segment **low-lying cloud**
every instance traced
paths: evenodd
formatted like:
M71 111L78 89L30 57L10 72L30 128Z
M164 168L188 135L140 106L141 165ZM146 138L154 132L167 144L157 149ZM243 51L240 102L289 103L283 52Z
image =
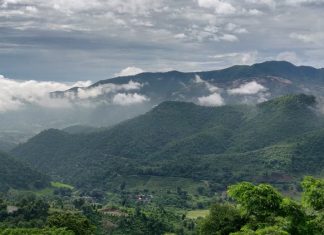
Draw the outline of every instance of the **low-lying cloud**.
M202 84L203 85L207 87L205 88L209 89L207 90L213 93L214 92L219 92L220 90L221 89L216 86L202 79L201 78L199 75L196 75L194 81L194 83L198 84Z
M220 94L216 93L214 93L208 96L199 97L198 100L199 104L205 106L210 106L215 107L224 105L224 101Z
M118 73L115 74L116 77L129 76L135 75L145 72L143 69L136 67L128 67L122 70Z
M245 84L243 84L237 88L232 89L228 90L228 93L231 95L253 95L258 94L258 93L267 91L267 88L260 84L255 81L250 82Z
M131 81L125 84L107 84L91 88L86 88L91 85L91 81L80 81L73 83L65 83L46 81L33 81L35 80L26 81L12 80L0 75L0 112L16 111L24 108L30 105L34 105L46 108L71 108L76 105L83 106L92 106L97 103L103 102L107 104L122 105L130 105L144 102L150 99L137 93L130 93L132 92L139 91L143 85L139 83ZM79 87L76 92L65 92L63 96L55 96L51 95L52 92L69 90L74 87Z
M201 78L200 76L196 75L194 81L194 83L204 85L206 88L211 94L206 96L199 97L198 100L198 104L205 106L213 106L211 107L221 106L225 104L224 100L221 95L222 90L218 87L202 79Z
M149 101L149 98L143 95L141 95L137 93L130 94L124 93L118 93L120 94L115 95L112 101L113 104L117 105L126 106L136 104L138 104Z
M89 81L78 82L71 84L55 82L41 82L32 80L28 81L24 81L12 80L0 75L0 112L10 111L15 110L22 108L25 104L36 104L42 106L50 107L61 106L66 106L67 103L61 99L57 99L55 104L48 101L51 101L49 94L54 91L61 91L69 89L75 86L88 86L92 83Z
M109 83L104 85L88 88L78 88L78 92L76 94L77 98L82 99L80 100L85 99L96 98L103 95L112 93L116 93L122 91L131 91L140 90L143 86L143 85L137 82L130 81L129 83L123 84L115 84Z

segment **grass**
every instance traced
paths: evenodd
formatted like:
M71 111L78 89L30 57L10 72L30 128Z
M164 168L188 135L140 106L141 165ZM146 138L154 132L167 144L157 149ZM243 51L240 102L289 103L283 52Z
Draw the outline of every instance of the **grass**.
M36 190L32 192L34 193L38 196L49 196L53 195L53 191L55 191L51 188L47 188L40 190Z
M209 210L191 210L193 211L188 211L186 215L187 218L192 219L196 219L200 217L204 218L205 217L209 214Z
M117 187L124 182L126 182L126 190L131 191L142 191L146 189L157 192L169 190L172 191L176 191L179 186L184 190L192 194L197 193L197 187L206 187L205 183L201 181L195 181L191 179L184 178L178 177L169 177L147 176L121 176L114 179L114 182L109 187L113 188Z
M64 188L72 190L74 189L74 187L70 185L59 182L51 182L51 186L55 188Z

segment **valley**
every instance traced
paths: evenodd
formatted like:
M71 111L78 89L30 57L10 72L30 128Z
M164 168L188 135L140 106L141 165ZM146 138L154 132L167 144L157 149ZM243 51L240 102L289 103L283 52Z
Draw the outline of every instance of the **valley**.
M143 223L141 216L159 216L159 228L166 232L183 231L187 234L195 234L199 221L208 214L208 209L214 202L223 203L228 200L227 186L246 181L261 184L267 183L272 185L285 195L300 200L301 192L300 182L306 174L319 178L323 178L324 161L322 153L324 149L324 116L318 108L319 104L316 97L302 94L283 96L255 105L230 105L219 107L207 107L185 102L170 101L161 103L150 111L133 119L128 120L109 128L95 128L76 126L62 130L52 129L46 130L10 151L10 158L13 162L18 161L34 170L37 178L35 183L31 183L32 176L26 171L28 182L22 184L21 179L13 175L14 183L10 185L2 184L1 190L19 198L29 192L52 202L51 210L68 211L78 209L77 203L90 206L92 213L89 218L96 224L97 217L108 226L109 234L119 234L117 227L125 229L120 223L129 216L135 216L130 223ZM105 229L101 225L97 225L97 229ZM38 181L41 174L44 180Z

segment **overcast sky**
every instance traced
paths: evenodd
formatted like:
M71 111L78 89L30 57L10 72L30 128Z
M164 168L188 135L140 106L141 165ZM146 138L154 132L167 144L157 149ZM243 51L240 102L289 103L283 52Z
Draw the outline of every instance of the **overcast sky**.
M96 81L119 75L135 73L143 71L163 71L170 70L191 71L212 70L238 64L250 64L267 60L287 60L297 64L305 64L324 68L324 0L86 0L0 0L0 74L13 79L31 80L75 81L86 80Z

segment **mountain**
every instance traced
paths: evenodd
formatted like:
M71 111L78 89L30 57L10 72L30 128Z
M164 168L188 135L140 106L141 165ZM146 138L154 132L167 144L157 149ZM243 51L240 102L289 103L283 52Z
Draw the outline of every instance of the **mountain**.
M252 102L257 102L262 94L267 95L267 99L293 93L308 93L313 94L321 91L324 84L324 69L318 69L307 66L297 66L285 61L269 61L262 63L256 64L249 66L241 66L239 65L224 69L204 72L189 72L185 73L176 71L153 73L143 73L132 76L118 77L100 81L86 88L73 88L64 92L52 93L55 95L71 95L70 93L76 94L97 88L112 85L123 85L133 82L141 84L144 86L140 89L140 93L150 98L152 103L159 103L167 100L186 101L197 102L199 97L206 96L215 92L220 93L223 97L226 103L236 103L244 101L249 97ZM248 84L251 87L243 87ZM216 88L219 88L218 92Z
M269 61L249 66L245 65L238 65L224 69L211 71L193 72L184 72L174 71L153 73L147 72L131 76L117 77L99 81L88 87L76 87L66 91L55 92L51 94L53 98L66 99L70 99L74 102L90 102L93 108L90 113L82 113L82 109L73 112L71 121L84 125L99 126L110 126L137 116L149 111L153 107L163 102L168 101L193 102L193 103L206 106L216 106L238 104L255 104L281 96L291 94L298 94L302 93L310 95L321 96L323 92L324 84L324 69L318 69L307 66L296 66L288 62L282 61Z
M256 105L230 105L219 107L209 107L199 106L192 103L170 101L164 102L145 114L133 119L121 123L113 127L92 133L72 134L59 130L52 129L44 131L27 142L15 148L11 153L17 158L33 166L38 170L51 176L56 179L87 189L96 187L108 190L112 189L117 178L127 178L137 176L144 177L179 177L198 181L202 180L209 181L211 185L216 185L215 190L222 189L230 183L243 180L263 181L277 183L291 183L303 174L323 175L324 162L321 152L324 148L320 141L324 138L324 117L317 108L317 103L315 97L301 94L284 96Z
M0 152L0 192L6 191L11 188L16 189L39 189L48 186L50 182L48 177L29 168L25 166L21 163L4 153Z
M95 83L88 87L75 87L69 90L53 92L42 102L31 103L25 102L25 108L7 112L0 113L0 137L9 133L16 139L8 142L15 144L25 141L25 135L29 138L42 131L49 128L62 129L71 126L84 126L103 127L112 126L123 121L131 119L147 112L157 105L166 101L192 102L199 105L212 106L247 104L255 104L288 94L298 94L302 93L322 97L324 85L324 70L305 66L296 66L286 61L270 61L249 66L243 65L237 65L226 69L202 72L183 72L175 71L152 73L143 73L132 76L110 78ZM49 102L50 106L38 105Z
M15 143L4 141L0 141L0 151L7 151L5 152L12 150L16 145Z
M15 147L21 142L26 142L31 136L29 135L34 135L37 133L32 133L28 134L18 131L1 131L0 129L0 151L2 151L7 152L11 150Z
M93 127L89 126L79 125L73 125L75 126L70 126L62 129L63 131L68 133L71 134L86 134L95 132L100 131L100 128Z

